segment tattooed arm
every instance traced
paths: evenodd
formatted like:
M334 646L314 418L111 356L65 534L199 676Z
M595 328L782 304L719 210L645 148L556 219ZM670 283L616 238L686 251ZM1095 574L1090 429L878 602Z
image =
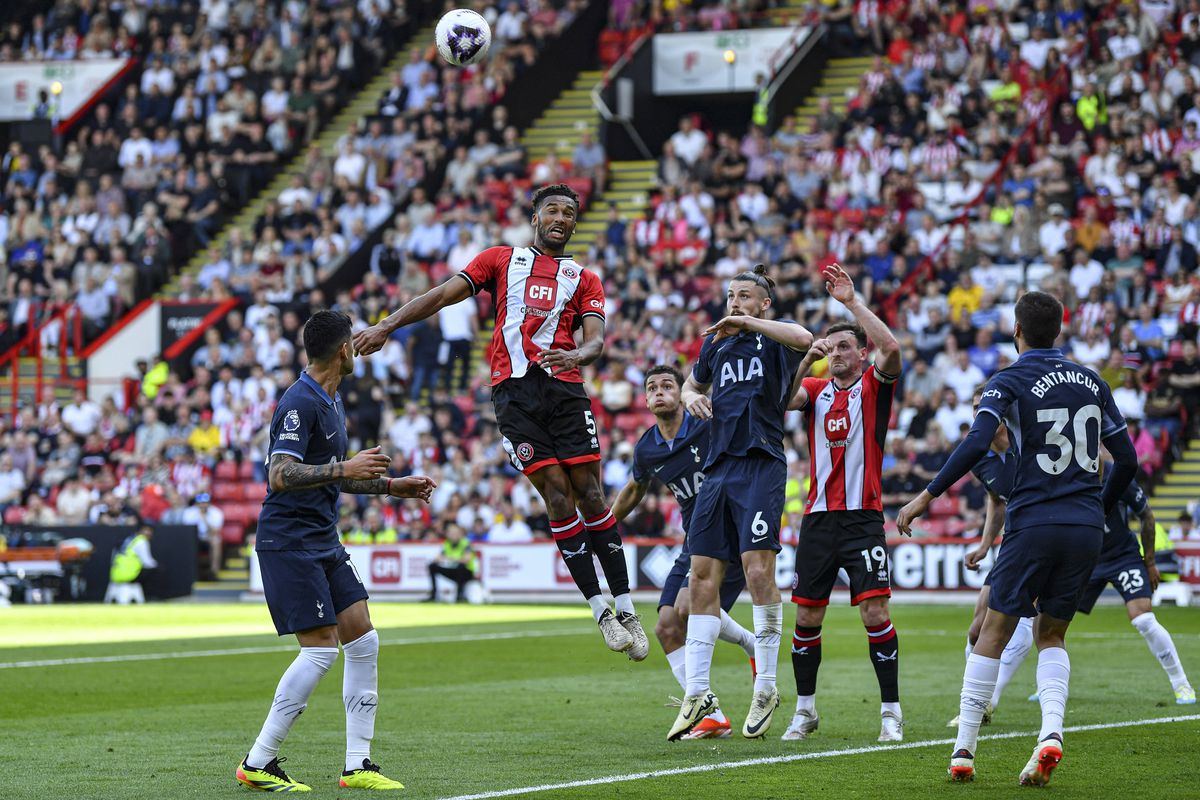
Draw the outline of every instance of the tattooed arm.
M354 457L346 461L337 461L322 465L308 465L291 455L279 453L272 456L269 472L269 485L273 491L291 491L316 488L338 483L343 490L353 493L368 493L387 494L388 480L383 478L391 459L380 452L379 447L359 451ZM373 491L373 487L382 487L377 491Z

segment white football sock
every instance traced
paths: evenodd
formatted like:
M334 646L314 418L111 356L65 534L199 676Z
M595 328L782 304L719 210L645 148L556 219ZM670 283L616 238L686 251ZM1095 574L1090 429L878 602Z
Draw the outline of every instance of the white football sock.
M1032 618L1022 618L1000 657L1001 664L995 689L991 700L993 708L998 707L1001 695L1025 659L1033 644Z
M899 702L885 702L881 704L881 715L885 713L890 712L894 714L902 719L902 714L901 707Z
M611 610L607 603L602 595L595 595L587 599L592 610L594 618L598 622L603 614L607 610Z
M631 597L629 593L614 596L615 611L619 614L625 613L632 614L636 613Z
M968 660L973 652L973 645L968 638L967 642L965 646L965 658Z
M666 654L667 661L674 676L681 688L686 693L687 686L686 665L686 648L682 647Z
M959 726L954 751L965 749L975 755L979 731L986 706L992 696L1000 666L1000 659L990 658L972 653L967 661L960 698Z
M686 657L686 684L685 695L690 696L702 694L710 688L710 676L713 651L720 631L720 620L718 616L691 614L688 619L685 645Z
M247 765L261 768L277 757L281 745L298 716L306 709L308 700L318 683L337 660L338 648L302 647L294 660L279 681L270 710L260 732L246 760Z
M1132 624L1145 639L1149 648L1167 673L1173 689L1188 683L1186 675L1178 656L1176 647L1170 634L1162 624L1158 622L1153 612L1147 612L1133 619Z
M1053 734L1061 739L1067 699L1070 673L1070 663L1067 651L1060 647L1049 647L1040 651L1037 669L1037 684L1042 714L1042 724L1038 741L1044 740Z
M806 696L797 696L796 710L797 712L806 711L813 712L815 709L815 695L810 695Z
M777 665L782 625L782 602L773 604L753 606L753 617L755 633L755 643L754 652L756 664L755 691L768 691L776 686Z
M346 771L362 769L364 760L369 758L371 741L373 737L378 700L378 671L379 635L374 629L354 641L343 645L344 670L343 698L346 711Z
M748 657L755 657L755 645L756 639L755 635L743 627L722 609L720 613L721 626L719 637L721 641L737 644L745 651Z

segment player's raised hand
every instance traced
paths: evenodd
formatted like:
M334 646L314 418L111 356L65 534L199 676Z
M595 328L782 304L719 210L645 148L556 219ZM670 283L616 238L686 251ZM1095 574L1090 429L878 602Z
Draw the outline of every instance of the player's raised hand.
M914 520L924 514L933 498L927 490L923 490L920 494L902 508L897 516L897 527L901 535L912 536L911 526Z
M382 453L380 446L362 450L345 463L344 478L351 480L371 480L381 477L386 473L391 461L390 457Z
M392 479L389 483L389 495L395 497L419 499L428 504L431 498L432 491L438 486L433 479L426 476L410 476L401 478Z
M378 325L373 325L355 334L352 340L354 352L359 356L365 356L380 351L388 339L388 333Z
M702 336L714 335L714 342L727 337L736 335L740 330L744 329L748 318L741 315L734 315L732 316L726 316L710 327L703 332Z
M848 272L838 263L834 263L824 269L822 274L826 281L825 287L830 296L846 306L855 300L855 287L852 279Z
M832 349L828 339L824 338L815 340L810 347L808 354L813 362L828 356Z
M549 368L552 375L556 375L578 368L580 361L578 350L547 349L539 352L538 357L539 363L544 367Z

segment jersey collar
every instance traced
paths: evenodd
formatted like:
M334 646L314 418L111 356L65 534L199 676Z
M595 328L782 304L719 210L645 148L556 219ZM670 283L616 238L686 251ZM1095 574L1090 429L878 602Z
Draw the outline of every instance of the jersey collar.
M1018 361L1023 360L1029 357L1036 357L1055 358L1064 359L1062 351L1057 348L1037 348L1027 350L1020 354Z
M671 446L674 442L686 437L692 417L690 413L685 410L682 423L673 440L671 440ZM666 445L667 441L663 437L657 423L653 427L653 431L655 440L658 445Z
M328 394L320 384L310 377L306 371L301 373L300 382L305 383L315 394L324 401L327 406L335 406L335 399Z
M552 257L545 253L535 246L531 245L527 248L536 255L550 257L557 261L561 261L574 260L571 254L564 253L563 255L556 257Z

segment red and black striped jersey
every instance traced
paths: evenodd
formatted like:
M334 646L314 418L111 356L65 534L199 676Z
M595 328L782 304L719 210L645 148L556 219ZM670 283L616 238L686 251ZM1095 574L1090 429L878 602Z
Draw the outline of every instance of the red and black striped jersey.
M574 331L582 326L584 317L593 316L605 320L605 298L602 283L596 274L585 269L568 256L551 257L534 248L493 247L481 252L459 275L468 282L474 295L484 290L492 294L496 308L495 327L489 350L492 386L512 377L523 377L543 349L575 349ZM577 368L553 376L566 382L581 383L583 378Z

